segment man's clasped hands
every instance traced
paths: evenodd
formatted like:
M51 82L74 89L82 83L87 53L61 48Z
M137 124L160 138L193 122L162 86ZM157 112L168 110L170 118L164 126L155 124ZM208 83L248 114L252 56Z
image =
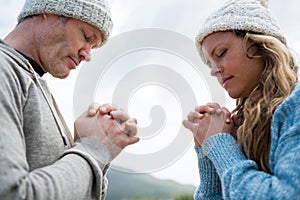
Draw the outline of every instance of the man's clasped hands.
M105 146L109 150L111 155L111 159L113 159L127 146L138 142L139 138L136 136L137 132L137 121L135 118L131 118L123 109L119 109L111 104L105 104L101 105L94 103L89 106L88 110L83 113L74 123L74 143L80 138L85 137L93 138L97 140Z

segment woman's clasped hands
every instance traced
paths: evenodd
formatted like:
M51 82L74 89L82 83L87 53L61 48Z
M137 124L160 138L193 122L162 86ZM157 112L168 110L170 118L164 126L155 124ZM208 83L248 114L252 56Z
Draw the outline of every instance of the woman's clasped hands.
M222 107L216 103L208 103L208 104L196 107L194 111L192 111L187 115L187 119L183 121L184 127L188 129L193 133L195 145L198 146L202 146L209 137L216 134L221 133L226 133L230 134L234 136L236 135L236 131L239 125L239 122L236 114L231 114L226 107Z

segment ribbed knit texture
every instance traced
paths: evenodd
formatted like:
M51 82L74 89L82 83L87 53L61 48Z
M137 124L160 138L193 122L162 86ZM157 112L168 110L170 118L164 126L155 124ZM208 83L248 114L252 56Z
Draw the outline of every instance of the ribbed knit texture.
M238 30L242 30L265 34L276 37L284 43L286 43L286 40L281 31L276 20L268 10L265 6L267 6L267 1L251 0L229 0L224 3L220 8L216 10L206 19L204 24L201 28L196 39L196 46L202 60L204 60L203 54L201 48L202 43L205 37L206 37L212 33L221 31Z
M18 17L18 21L28 16L40 14L45 13L54 14L77 19L88 23L94 26L100 30L103 34L104 38L103 39L103 44L107 40L109 36L112 29L113 24L112 22L110 8L106 0L26 0L25 4L24 4L23 8Z
M201 152L197 150L199 162L199 171L201 179L199 188L205 188L206 191L201 190L201 196L205 197L212 194L216 195L210 199L218 199L222 195L223 199L264 200L274 199L279 200L295 200L300 199L300 115L300 84L298 83L291 95L277 108L274 114L271 127L272 141L270 151L270 166L272 173L271 175L259 170L255 162L247 158L240 150L238 145L233 137L227 133L222 133L209 137L203 146ZM219 176L221 181L216 181L215 178L211 178L215 168ZM222 187L222 194L219 193L220 183ZM194 195L197 196L198 189ZM211 169L210 173L206 169ZM206 199L200 197L196 199Z
M203 154L203 150L199 147L195 147L198 157L198 168L199 168L201 184L199 186L196 190L194 194L194 199L210 200L219 199L222 197L221 192L221 185L219 177L214 166L210 160ZM202 181L206 182L202 184Z

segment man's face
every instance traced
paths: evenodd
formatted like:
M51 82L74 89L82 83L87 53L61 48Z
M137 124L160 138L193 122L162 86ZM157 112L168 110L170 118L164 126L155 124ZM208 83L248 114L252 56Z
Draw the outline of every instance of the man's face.
M91 25L76 19L60 17L55 15L44 15L44 19L41 25L38 26L40 30L37 31L36 34L37 53L39 57L39 61L42 67L45 72L49 72L53 76L59 78L65 78L70 74L70 70L74 69L83 61L90 61L91 57L91 50L98 46L102 43L102 34L98 29Z

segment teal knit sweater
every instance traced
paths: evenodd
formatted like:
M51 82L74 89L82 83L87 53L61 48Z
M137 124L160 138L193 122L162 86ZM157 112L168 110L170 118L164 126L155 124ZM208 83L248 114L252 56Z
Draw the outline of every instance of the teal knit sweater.
M195 190L194 199L213 199L264 200L274 199L279 200L293 200L300 199L300 86L299 82L289 97L281 104L277 108L273 116L271 128L272 140L271 144L269 161L272 175L259 170L255 162L249 159L240 151L239 146L231 135L226 133L222 133L209 137L202 147L194 147L198 156L198 163L200 178L200 186Z

